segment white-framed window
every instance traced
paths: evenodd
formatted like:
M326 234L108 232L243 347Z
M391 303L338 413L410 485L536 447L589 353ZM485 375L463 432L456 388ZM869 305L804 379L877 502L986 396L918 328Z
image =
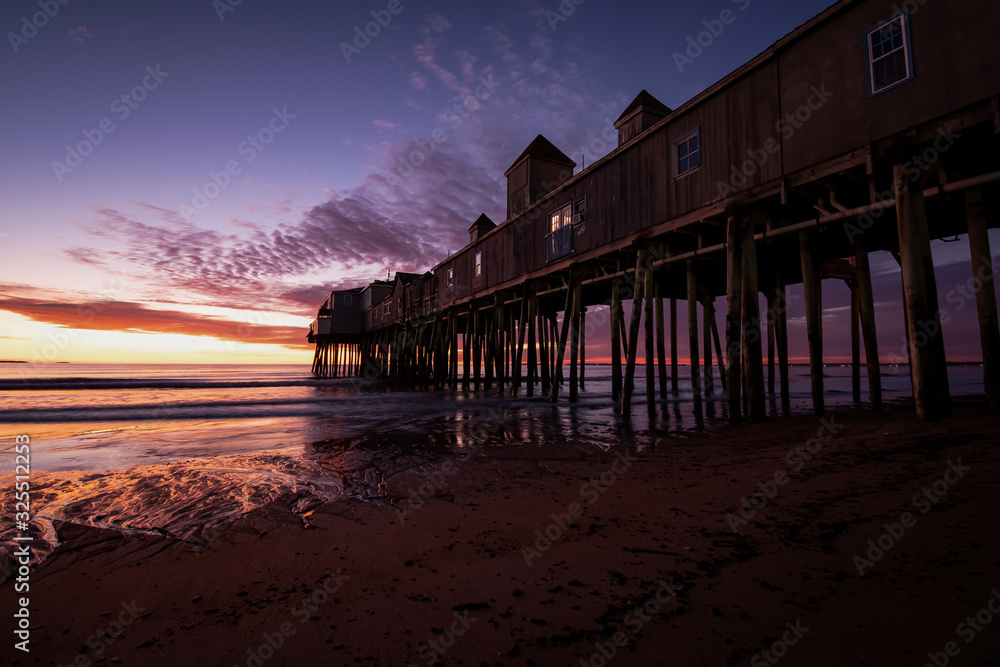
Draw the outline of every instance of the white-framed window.
M550 214L550 232L556 232L572 223L573 209L573 201L566 204Z
M674 178L679 177L698 168L701 164L701 151L700 126L684 135L673 143L673 168Z
M868 68L869 94L874 95L907 81L913 78L912 55L910 45L909 18L907 14L901 13L867 33L866 42Z
M384 315L389 315L391 308L391 302L387 301L384 306Z
M353 295L349 294L345 294L343 297L343 304L346 305L352 305L353 301Z
M447 272L447 287L454 287L454 268L449 268Z
M475 254L475 263L474 276L478 277L482 275L482 252L480 251Z

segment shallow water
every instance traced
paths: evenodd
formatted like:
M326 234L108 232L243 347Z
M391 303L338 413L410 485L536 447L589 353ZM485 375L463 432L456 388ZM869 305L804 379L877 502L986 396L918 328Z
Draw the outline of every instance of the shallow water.
M610 367L587 366L586 387L574 405L563 396L555 405L539 394L512 399L495 390L405 391L382 383L352 379L314 380L302 366L241 366L9 365L0 365L0 441L13 444L16 435L31 436L32 529L51 548L59 541L51 521L61 520L130 532L158 532L199 543L213 528L282 497L303 517L316 504L349 496L379 502L385 480L400 471L421 466L447 451L462 452L487 447L533 447L554 450L568 442L585 449L624 446L641 450L691 431L720 426L724 417L724 398L715 375L715 395L704 399L701 415L694 410L687 367L680 368L679 392L658 403L655 416L646 414L644 378L637 378L631 420L617 417L610 398ZM811 412L808 367L793 365L789 406L771 398L768 409L772 415ZM827 405L852 405L849 367L827 366ZM982 370L980 366L952 366L949 371L953 395L982 393ZM906 401L910 392L906 367L882 367L885 401ZM11 497L0 498L0 545L9 546L14 535ZM12 475L0 475L0 485L11 489ZM4 472L13 471L12 447L10 453Z

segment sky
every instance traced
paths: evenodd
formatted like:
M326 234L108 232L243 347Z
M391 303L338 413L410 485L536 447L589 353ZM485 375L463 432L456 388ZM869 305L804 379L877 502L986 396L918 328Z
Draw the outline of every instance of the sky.
M166 3L113 0L7 0L0 9L0 80L5 127L0 136L0 360L149 363L309 363L312 352L304 337L318 305L332 289L361 286L396 271L425 271L467 242L467 226L483 212L498 222L505 218L505 169L540 132L575 159L590 164L614 147L593 143L643 88L674 109L824 9L831 0L713 0L698 3L583 0L518 0L502 3L393 0L350 2L251 0L182 0ZM967 243L934 243L942 295L970 277ZM847 288L824 283L829 359L850 358L841 335ZM947 339L950 360L978 359L974 306L953 312L960 335ZM888 313L887 348L902 334L898 280L876 278L878 314ZM677 66L674 55L725 10L736 16L696 60ZM899 272L888 255L872 257L875 275ZM792 311L792 358L805 358L794 334L804 318Z

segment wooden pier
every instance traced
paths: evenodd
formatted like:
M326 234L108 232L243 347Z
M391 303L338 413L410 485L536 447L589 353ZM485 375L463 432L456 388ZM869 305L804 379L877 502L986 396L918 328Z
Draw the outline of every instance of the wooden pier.
M470 226L470 244L424 274L397 274L396 280L330 294L309 334L317 346L313 372L320 377L351 375L399 379L422 387L492 389L509 396L540 394L575 401L584 388L588 323L608 328L611 340L612 397L624 416L630 413L641 345L647 410L678 390L678 300L686 300L690 383L696 411L703 397L724 390L729 422L763 420L769 394L789 403L788 286L802 283L814 411L824 412L822 281L844 281L850 290L853 399L882 409L880 363L909 363L916 413L921 420L937 420L951 413L944 340L930 240L967 234L972 256L987 401L1000 409L1000 339L988 228L1000 226L1000 39L1000 6L989 0L956 4L928 3L911 13L887 14L883 2L842 0L674 111L643 90L616 122L620 146L584 170L540 134L509 168L507 219L498 226L484 214ZM869 253L890 251L901 266L908 358L881 358ZM721 338L714 309L724 297L725 328ZM862 343L869 385L861 387Z

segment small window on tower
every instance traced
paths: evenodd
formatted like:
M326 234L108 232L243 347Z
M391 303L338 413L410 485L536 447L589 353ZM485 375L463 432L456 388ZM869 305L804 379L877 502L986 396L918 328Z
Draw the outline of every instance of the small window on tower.
M447 272L447 287L453 287L454 283L454 270L450 267Z
M475 253L475 271L474 276L478 277L482 275L482 251Z

